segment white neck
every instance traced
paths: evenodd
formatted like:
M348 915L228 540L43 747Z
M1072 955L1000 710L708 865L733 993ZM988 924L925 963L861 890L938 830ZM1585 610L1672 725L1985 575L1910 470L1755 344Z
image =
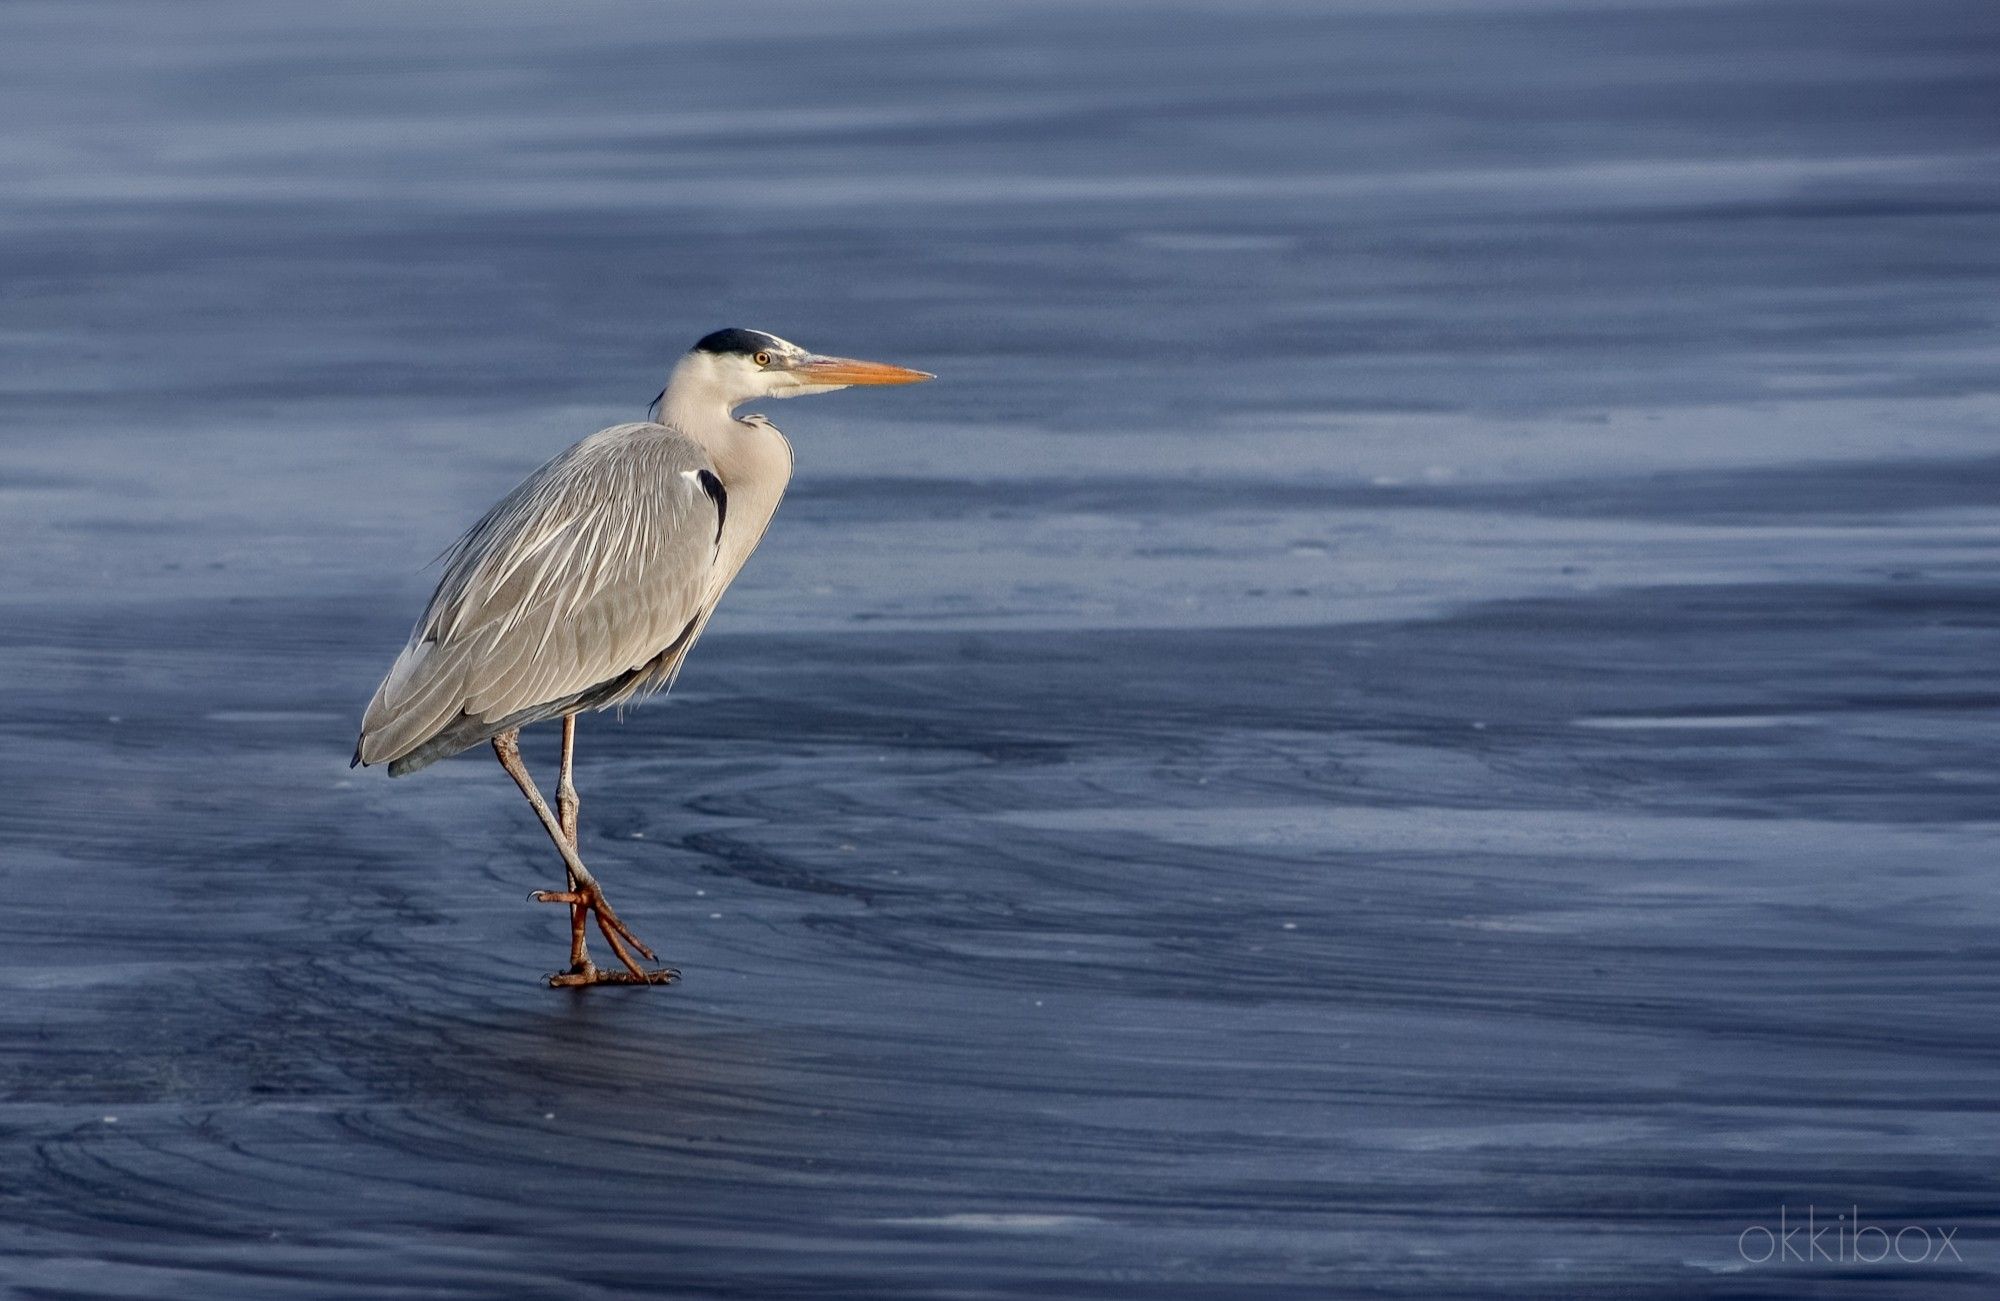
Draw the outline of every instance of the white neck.
M697 439L705 439L717 430L733 424L731 411L754 395L734 393L724 382L726 373L717 366L715 357L708 353L694 352L686 355L674 368L660 402L660 422L672 426Z

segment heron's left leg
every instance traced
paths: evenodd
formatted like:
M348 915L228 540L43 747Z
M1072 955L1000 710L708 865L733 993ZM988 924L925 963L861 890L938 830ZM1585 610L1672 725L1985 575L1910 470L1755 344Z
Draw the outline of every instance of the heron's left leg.
M559 820L572 848L580 855L579 825L580 801L572 779L576 726L576 715L570 714L562 718L560 771L556 796ZM585 975L594 969L587 952L586 929L587 908L581 903L571 905L571 975ZM576 894L577 884L575 874L566 868L569 893Z

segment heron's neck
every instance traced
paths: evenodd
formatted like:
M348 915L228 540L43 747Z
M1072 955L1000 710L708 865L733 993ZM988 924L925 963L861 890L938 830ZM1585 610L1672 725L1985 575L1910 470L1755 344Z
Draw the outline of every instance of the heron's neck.
M702 359L692 356L675 367L660 398L659 421L696 437L730 419L728 396L719 384L712 368L701 363Z
M730 412L749 398L724 382L726 375L705 353L691 353L678 363L670 376L660 402L660 421L704 443L730 437L737 423Z
M699 441L705 442L724 433L736 422L731 415L729 406L719 401L690 400L684 395L677 395L670 389L661 402L660 421Z

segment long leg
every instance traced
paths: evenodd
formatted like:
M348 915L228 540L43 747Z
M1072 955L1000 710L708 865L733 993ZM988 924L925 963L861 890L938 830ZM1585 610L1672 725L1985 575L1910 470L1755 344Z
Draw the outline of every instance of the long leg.
M518 743L518 731L509 731L492 739L496 756L536 813L561 855L577 886L573 892L536 892L536 901L584 906L597 920L600 932L629 973L596 972L570 977L552 977L552 984L604 983L668 983L678 975L670 969L647 973L628 953L623 942L628 942L651 961L657 956L627 928L605 900L598 882L579 858L557 815L548 807L522 761Z
M571 846L580 855L579 825L580 802L572 777L576 727L576 715L564 715L562 722L560 770L556 797L558 814L563 831ZM571 905L571 974L583 975L594 969L587 953L586 928L587 908L581 904ZM569 893L576 893L577 885L574 873L566 871Z

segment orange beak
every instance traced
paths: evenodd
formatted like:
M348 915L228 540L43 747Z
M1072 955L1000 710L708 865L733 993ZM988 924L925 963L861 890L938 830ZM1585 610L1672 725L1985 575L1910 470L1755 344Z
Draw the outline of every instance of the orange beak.
M806 383L836 385L898 385L918 383L935 378L933 374L886 364L838 357L812 356L793 367L793 373Z

